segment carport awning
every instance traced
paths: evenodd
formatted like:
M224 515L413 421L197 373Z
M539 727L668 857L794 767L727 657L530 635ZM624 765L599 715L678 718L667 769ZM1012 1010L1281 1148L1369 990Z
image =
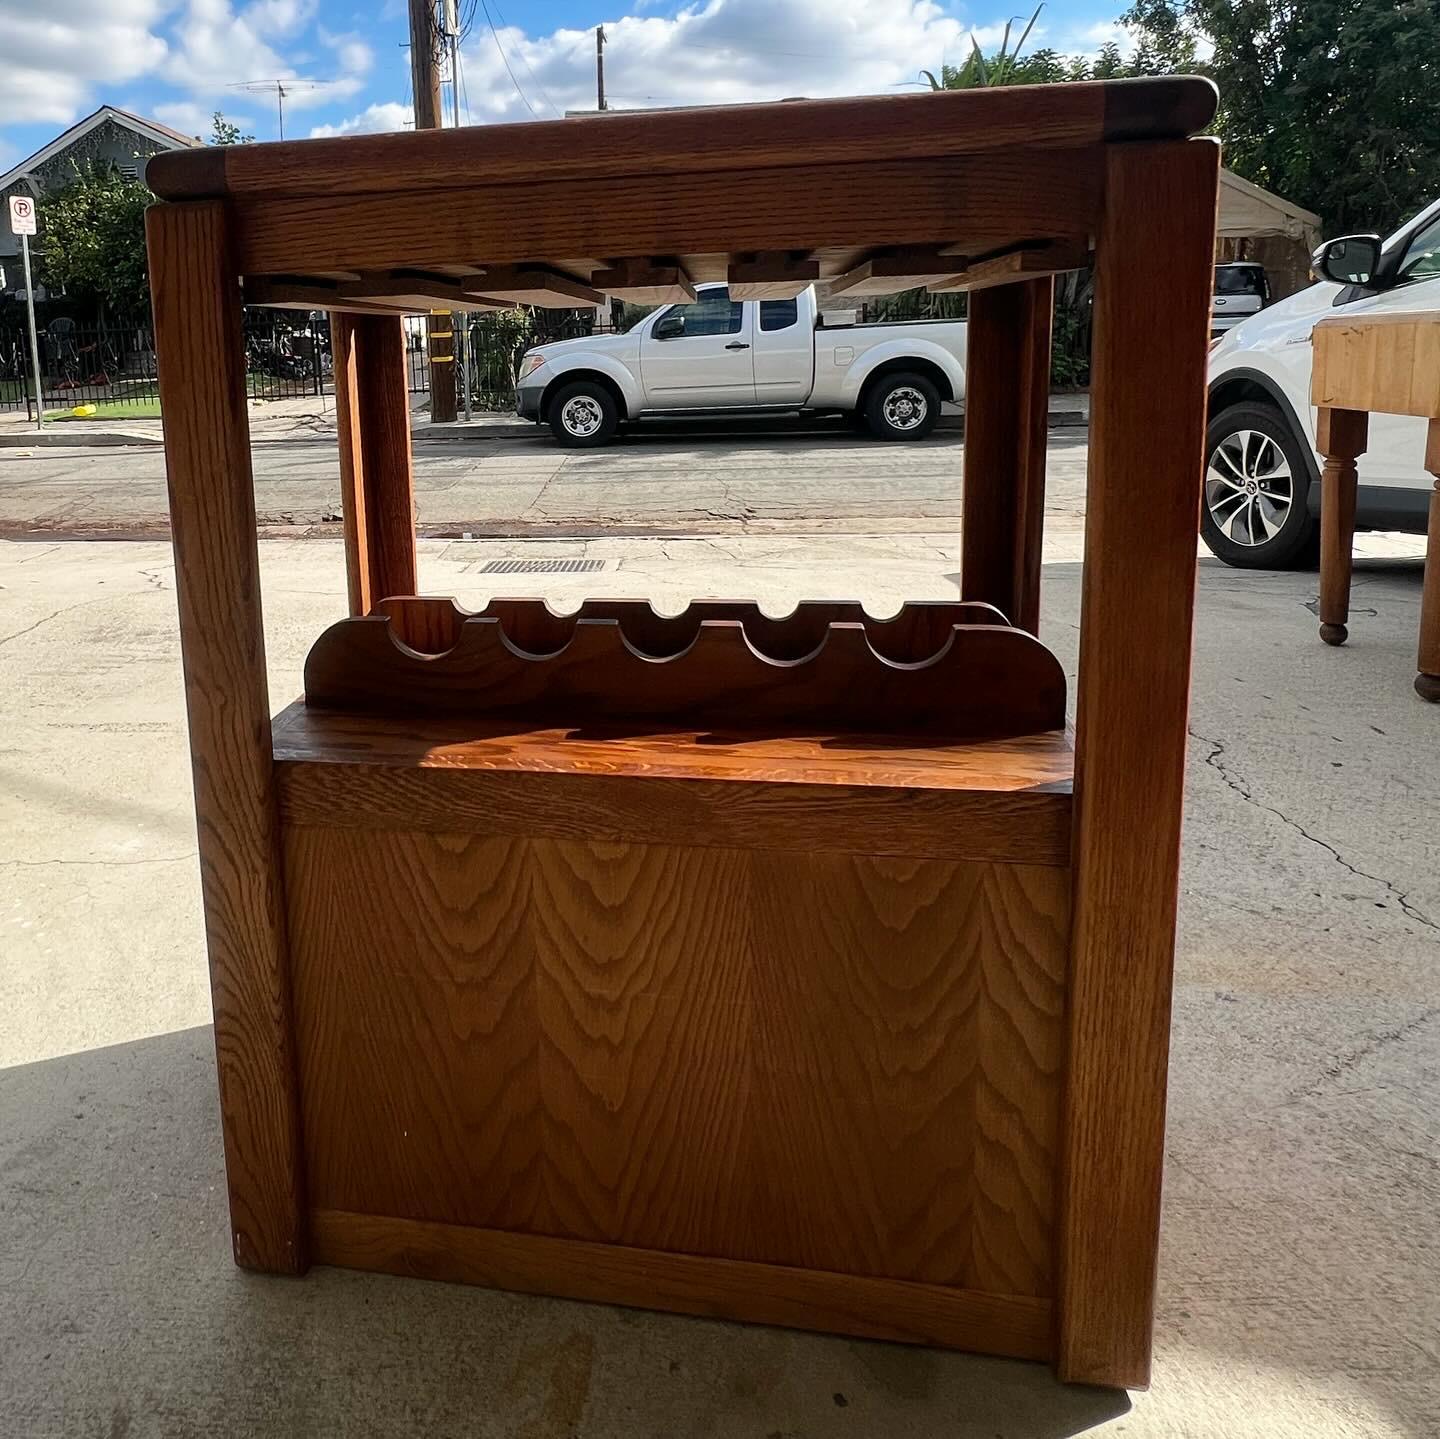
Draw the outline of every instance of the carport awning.
M1319 216L1222 168L1220 177L1218 234L1222 239L1279 235L1302 241L1309 250L1319 244L1321 236Z

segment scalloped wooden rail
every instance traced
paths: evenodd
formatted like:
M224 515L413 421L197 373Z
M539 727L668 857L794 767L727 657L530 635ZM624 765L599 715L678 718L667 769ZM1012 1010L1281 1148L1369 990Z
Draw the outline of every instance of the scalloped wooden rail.
M495 598L479 611L467 610L451 597L393 596L380 601L374 608L394 621L394 633L411 648L425 654L440 654L455 645L464 622L471 618L499 619L511 644L537 655L553 653L569 642L579 620L616 620L627 642L652 658L680 654L694 642L703 621L740 621L750 645L771 660L800 660L820 646L831 622L861 623L875 651L888 660L910 664L932 658L945 643L954 624L1008 625L1008 621L997 607L983 602L909 602L894 616L876 620L856 601L803 601L787 616L770 617L754 601L696 600L677 616L658 615L646 600L590 598L573 614L556 614L543 599Z
M928 659L898 663L875 652L861 623L832 621L808 658L778 659L756 652L739 620L702 620L689 646L665 657L648 656L631 645L617 619L578 619L567 644L551 654L536 654L517 647L499 618L468 618L452 648L434 656L415 652L398 636L390 616L378 615L341 620L319 637L306 660L306 704L350 712L393 716L456 715L509 718L579 727L602 722L640 722L718 728L746 732L921 733L957 739L1001 738L1062 728L1065 720L1065 679L1058 661L1032 636L1004 625L951 625Z

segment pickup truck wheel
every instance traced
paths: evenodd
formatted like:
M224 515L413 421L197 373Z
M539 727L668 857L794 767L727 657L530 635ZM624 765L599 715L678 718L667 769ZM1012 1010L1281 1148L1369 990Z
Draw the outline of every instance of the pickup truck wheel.
M1308 512L1310 474L1300 442L1278 408L1249 401L1226 408L1210 420L1206 437L1206 466L1200 530L1206 546L1222 561L1234 567L1273 569L1301 567L1315 560L1319 524Z
M552 397L548 407L549 423L553 433L562 444L571 447L592 447L606 444L614 438L619 424L618 408L612 395L603 386L587 381L579 381L564 387Z
M940 397L933 383L923 375L903 372L885 376L874 385L866 401L864 412L869 429L877 438L893 441L908 441L924 438L933 430L940 416Z

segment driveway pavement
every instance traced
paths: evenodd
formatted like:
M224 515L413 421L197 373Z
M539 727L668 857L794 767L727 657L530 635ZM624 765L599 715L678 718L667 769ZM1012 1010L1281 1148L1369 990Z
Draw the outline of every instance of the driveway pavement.
M1154 1389L1135 1397L1059 1387L1037 1366L324 1270L299 1283L244 1275L230 1265L169 548L157 541L86 544L39 538L0 544L0 1434L20 1436L385 1436L782 1439L1057 1439L1081 1433L1190 1439L1316 1439L1440 1434L1440 833L1440 715L1409 690L1421 569L1414 558L1360 561L1350 646L1330 651L1315 640L1314 574L1243 574L1202 563L1171 1081L1171 1108ZM696 501L747 495L773 528L677 537L426 542L421 587L477 601L516 582L481 573L491 558L598 558L598 573L539 577L547 597L646 593L668 608L695 594L755 595L779 610L801 597L860 596L879 612L907 597L953 597L958 558L952 523L918 529L914 511L959 471L952 444L909 451L921 477L883 469L884 452L843 442L764 472L756 445L663 460ZM306 645L344 606L339 543L290 538L261 543L274 703L295 693ZM515 491L501 509L573 514L588 484L642 509L626 486L658 483L636 455L619 454L628 482L552 456L516 450L464 482L470 497ZM1078 616L1078 545L1058 522L1048 535L1043 636L1072 672ZM843 527L786 533L784 505L849 488L855 509ZM864 475L891 485L906 532L866 531ZM1372 557L1419 546L1365 539ZM445 489L438 473L421 482L437 504Z

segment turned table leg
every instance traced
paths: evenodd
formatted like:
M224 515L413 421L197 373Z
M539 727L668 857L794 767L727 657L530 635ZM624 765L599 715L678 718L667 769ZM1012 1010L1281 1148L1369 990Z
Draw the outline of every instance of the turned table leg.
M1317 419L1317 447L1324 458L1321 504L1320 638L1329 645L1342 645L1348 637L1347 629L1357 488L1357 458L1365 451L1368 435L1368 414L1363 411L1321 407Z
M1428 426L1425 467L1436 479L1430 496L1427 546L1423 583L1419 640L1415 689L1420 696L1430 702L1440 702L1440 420L1432 419Z

